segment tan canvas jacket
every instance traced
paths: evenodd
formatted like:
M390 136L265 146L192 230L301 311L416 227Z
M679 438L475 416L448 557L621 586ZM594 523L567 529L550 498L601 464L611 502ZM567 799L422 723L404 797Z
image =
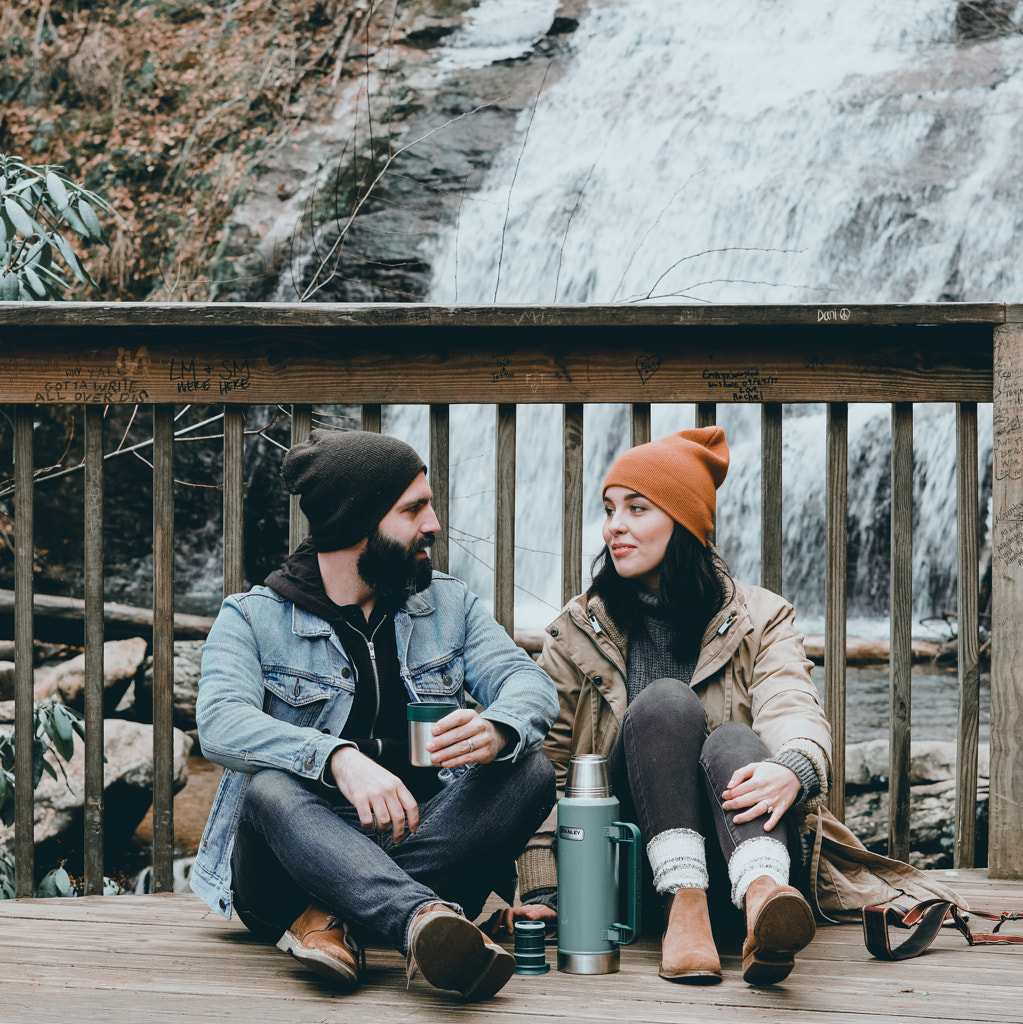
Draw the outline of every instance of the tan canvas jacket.
M711 730L728 720L749 724L774 755L794 749L813 760L823 788L814 805L825 795L831 772L831 734L811 674L791 605L778 595L759 587L736 583L732 598L707 626L691 685L706 710ZM573 599L549 627L539 662L556 683L561 710L542 747L555 767L559 798L563 793L570 757L580 753L610 754L627 706L625 675L626 640L609 618L601 601L580 595ZM519 860L521 893L557 883L552 849L556 809Z

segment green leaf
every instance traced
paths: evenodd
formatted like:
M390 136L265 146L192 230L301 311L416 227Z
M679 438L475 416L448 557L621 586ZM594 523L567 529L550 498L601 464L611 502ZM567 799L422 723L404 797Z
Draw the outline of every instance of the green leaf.
M4 208L13 225L27 238L36 233L37 229L34 221L15 199L9 196L4 200Z
M0 217L0 249L5 249L7 245L7 227L5 218Z
M47 191L56 206L58 210L63 210L69 203L69 196L66 187L57 174L52 171L48 171L45 178Z
M90 237L90 232L75 210L73 206L68 206L61 214L73 231L81 237L86 239Z
M19 293L19 280L15 274L11 273L0 278L0 300L5 301L17 301Z
M63 236L56 234L51 237L56 245L59 252L78 280L84 283L86 282L86 277L75 253L72 247Z
M31 266L25 266L22 271L27 284L36 295L41 298L46 298L46 290L41 280Z
M72 723L72 719L65 709L62 705L56 705L53 709L52 717L56 733L62 740L69 741L73 741Z
M79 201L78 210L91 238L98 240L102 239L102 229L97 214L91 205L83 199Z
M69 876L62 865L46 874L41 881L35 895L40 898L67 897L77 897L77 892L72 884Z

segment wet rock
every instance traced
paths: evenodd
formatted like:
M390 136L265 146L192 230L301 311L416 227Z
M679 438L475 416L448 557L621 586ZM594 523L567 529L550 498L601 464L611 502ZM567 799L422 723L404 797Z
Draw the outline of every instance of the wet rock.
M195 707L201 670L201 654L204 641L175 641L174 646L174 672L173 721L175 728L187 731L196 729ZM145 659L142 674L135 688L135 718L152 721L153 693L153 671L152 656Z
M111 713L136 675L144 659L147 646L146 639L137 637L132 639L108 641L103 645L104 659L104 713ZM58 695L62 701L80 711L84 709L85 679L85 655L83 654L54 666L44 666L36 671L35 697L37 701L47 696Z
M153 770L153 730L151 725L111 719L104 722L104 842L107 858L111 859L126 845L152 804ZM80 850L83 831L85 780L85 758L81 743L76 743L75 754L66 766L67 783L59 772L56 780L45 774L35 792L35 823L36 861L39 866L51 866ZM186 784L188 776L188 755L192 740L184 733L175 729L173 736L173 788L176 793ZM13 828L0 829L0 843L13 841Z
M955 744L950 742L924 742L912 745L911 768L910 863L921 868L952 867L955 836ZM847 776L846 823L868 849L881 854L888 854L889 793L888 788L888 740L875 740L848 746L846 760ZM976 829L977 866L986 864L988 822L988 797L989 747L984 743L979 750Z

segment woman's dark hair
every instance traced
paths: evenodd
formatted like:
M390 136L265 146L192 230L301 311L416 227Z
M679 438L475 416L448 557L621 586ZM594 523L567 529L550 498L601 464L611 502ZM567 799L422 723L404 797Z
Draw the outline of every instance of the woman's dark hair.
M726 565L711 545L704 546L687 529L676 523L667 545L660 569L658 595L659 613L670 619L675 631L674 652L680 658L692 657L698 650L707 625L732 596L732 580ZM594 559L591 567L592 581L588 594L600 597L614 623L627 635L641 625L645 610L638 597L643 584L618 574L607 546Z

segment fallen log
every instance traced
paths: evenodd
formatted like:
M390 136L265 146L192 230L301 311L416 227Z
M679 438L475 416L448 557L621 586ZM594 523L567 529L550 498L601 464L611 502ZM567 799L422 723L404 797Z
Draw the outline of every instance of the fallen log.
M84 641L84 600L73 598L36 594L33 601L34 609L33 633L36 639L81 645ZM105 639L124 639L139 636L151 639L153 630L153 613L151 609L138 608L116 603L104 603ZM180 614L174 614L174 639L205 639L213 622L212 617ZM14 636L14 591L0 589L0 636Z

